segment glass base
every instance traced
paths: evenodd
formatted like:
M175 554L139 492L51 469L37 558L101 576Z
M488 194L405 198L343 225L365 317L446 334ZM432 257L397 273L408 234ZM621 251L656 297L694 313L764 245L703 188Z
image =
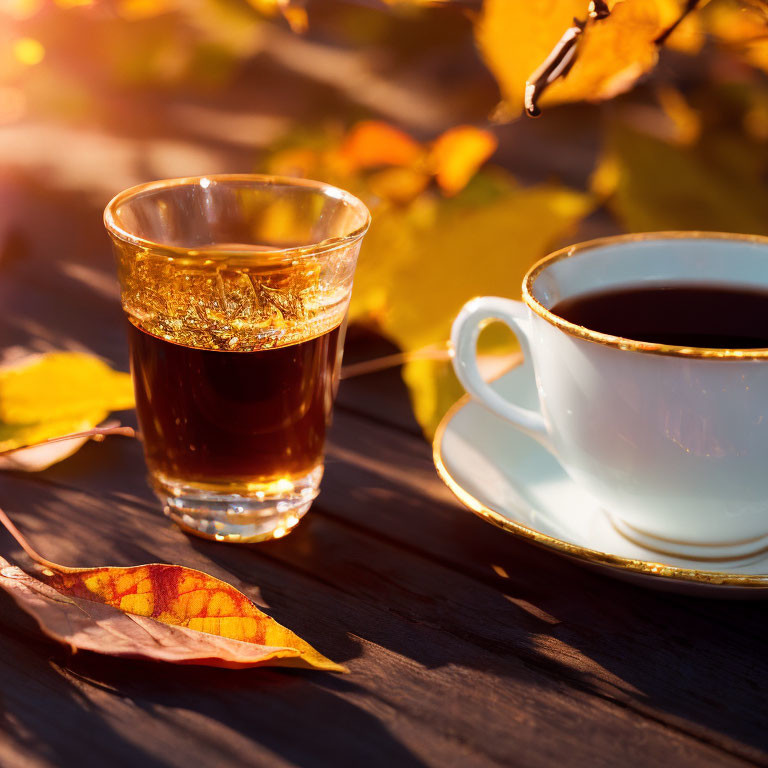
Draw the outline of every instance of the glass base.
M307 512L318 493L324 467L320 465L305 476L266 483L233 484L224 487L204 486L174 480L158 475L152 476L152 483L163 505L165 514L184 530L192 534L212 540L234 543L255 543L284 537L293 529Z

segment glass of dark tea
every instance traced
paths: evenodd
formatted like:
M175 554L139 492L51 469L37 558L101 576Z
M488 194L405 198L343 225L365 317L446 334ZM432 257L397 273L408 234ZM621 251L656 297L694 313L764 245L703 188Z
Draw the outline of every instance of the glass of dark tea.
M126 313L138 417L151 483L171 519L194 534L223 541L252 542L282 537L298 523L318 493L322 475L325 435L338 382L347 312L359 247L371 219L363 202L341 189L315 181L254 175L214 175L148 183L119 193L107 206L104 219L116 252L123 308Z

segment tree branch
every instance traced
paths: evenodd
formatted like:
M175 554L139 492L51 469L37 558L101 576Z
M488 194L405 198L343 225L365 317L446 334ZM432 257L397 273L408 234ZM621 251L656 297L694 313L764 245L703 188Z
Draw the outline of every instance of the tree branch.
M655 39L655 44L660 47L664 45L666 41L687 16L695 10L699 4L700 0L687 0L686 4L681 14L676 21Z
M526 82L524 102L526 113L533 118L542 114L538 104L539 99L550 85L567 75L575 62L577 54L578 44L587 21L580 21L574 18L574 26L568 28L542 64L532 73Z

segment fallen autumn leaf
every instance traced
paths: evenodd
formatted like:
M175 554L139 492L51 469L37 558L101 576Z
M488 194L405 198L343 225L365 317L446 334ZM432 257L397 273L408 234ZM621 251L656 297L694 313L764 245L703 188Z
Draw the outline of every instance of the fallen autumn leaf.
M89 431L105 420L111 411L133 408L133 389L129 374L115 371L96 357L83 353L54 352L29 356L0 368L0 454L25 450L14 454L12 468L28 471L39 471L73 454L88 438L72 440L43 448L26 448L48 442L52 438ZM0 468L8 468L8 460L2 460Z
M7 591L24 611L33 616L46 635L75 649L88 650L107 655L168 662L234 668L261 666L287 666L342 672L348 670L323 656L299 637L264 613L245 595L227 583L199 571L176 565L152 564L129 567L70 568L50 562L36 553L1 509L0 521L29 556L42 567L38 579L0 557L0 586Z

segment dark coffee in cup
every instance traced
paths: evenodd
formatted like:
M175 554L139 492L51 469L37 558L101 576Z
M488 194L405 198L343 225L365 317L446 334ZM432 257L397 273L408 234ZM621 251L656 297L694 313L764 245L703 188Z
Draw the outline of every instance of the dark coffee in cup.
M721 287L713 284L655 285L632 286L577 295L558 302L551 308L551 312L574 324L602 333L644 342L699 348L740 349L768 348L768 292L751 288Z

